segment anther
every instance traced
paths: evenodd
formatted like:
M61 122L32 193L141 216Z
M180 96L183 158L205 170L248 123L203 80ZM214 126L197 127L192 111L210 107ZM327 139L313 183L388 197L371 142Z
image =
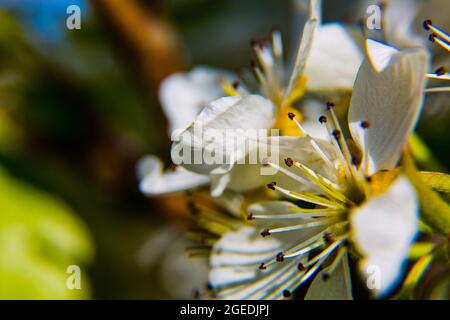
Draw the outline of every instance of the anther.
M372 180L371 176L366 176L365 178L366 182L370 183Z
M318 120L320 123L327 123L327 119L328 120L326 116L322 115L321 115Z
M340 139L341 135L341 134L340 130L336 129L332 131L332 133L335 139L338 140Z
M232 85L234 89L238 89L240 85L239 81L236 80L232 82Z
M272 182L268 184L267 183L267 187L272 190L277 190L275 189L276 183L277 182Z
M196 206L194 201L190 200L187 203L188 210L189 210L192 215L195 215L199 213L199 210L197 206Z
M295 118L295 114L291 112L289 112L288 115L289 119L292 120Z
M360 128L366 129L370 127L370 124L368 120L363 120L365 121L362 121L360 125L362 127Z
M439 68L435 70L435 74L439 76L441 76L447 73L445 67L442 66L440 67Z
M256 67L257 69L257 62L255 60L251 60L250 63L251 67L255 69Z
M303 271L306 270L305 266L301 263L300 262L297 266L297 268L299 271Z
M271 232L270 234L269 229L267 229L263 230L260 234L263 238L264 237L271 235Z
M430 30L430 25L432 25L432 21L429 19L428 19L424 21L423 24L423 28L426 30Z
M276 261L279 262L283 262L284 260L284 254L281 252L279 252L276 256Z
M198 289L194 289L192 293L194 299L199 299L200 295L200 291Z
M328 102L326 103L327 109L328 110L329 110L335 106L336 105L332 102Z
M329 244L333 243L334 240L332 234L329 232L325 232L323 236L324 241L328 244Z
M265 270L268 268L266 267L264 262L261 262L261 263L258 268L260 270Z
M255 218L253 214L254 213L249 213L247 217L247 220L254 220Z
M251 39L250 43L251 47L255 47L257 44L257 40L253 39Z
M291 158L287 158L285 159L284 160L286 165L289 167L293 166L294 162Z
M284 290L283 293L283 297L287 298L291 296L291 292L288 290Z
M428 38L430 42L431 41L433 44L435 41L436 35L433 33L434 34L430 34Z
M322 278L325 282L326 281L330 278L330 274L326 272L323 272L322 274Z

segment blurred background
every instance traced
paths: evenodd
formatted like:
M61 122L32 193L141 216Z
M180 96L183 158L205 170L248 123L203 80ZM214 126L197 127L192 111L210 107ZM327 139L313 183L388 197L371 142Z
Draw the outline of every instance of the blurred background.
M273 27L281 29L289 52L301 26L290 0L222 0L218 1L194 0L0 0L0 298L77 299L141 299L190 298L196 286L204 284L205 267L200 261L196 268L184 259L186 199L178 195L149 199L140 194L135 172L136 163L144 154L155 154L170 165L170 142L166 132L166 122L157 99L159 82L174 71L188 70L195 65L202 64L235 70L247 66L253 55L249 43L252 38L268 36ZM431 99L419 126L419 133L434 154L436 167L448 172L450 156L448 149L449 125L448 94ZM324 21L343 20L356 25L365 14L355 9L360 1L325 1ZM66 290L66 270L69 265L81 266L82 290ZM66 26L68 5L77 5L81 10L81 29L69 30Z

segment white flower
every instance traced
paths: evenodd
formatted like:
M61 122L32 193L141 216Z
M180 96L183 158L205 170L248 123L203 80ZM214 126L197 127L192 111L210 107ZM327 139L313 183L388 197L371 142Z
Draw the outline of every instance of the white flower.
M291 201L267 201L251 205L248 209L249 217L259 229L243 229L222 238L212 250L215 263L211 263L210 281L218 296L224 298L242 299L283 298L326 266L328 274L333 273L346 256L346 243L353 245L361 256L360 271L371 282L372 272L376 270L374 285L367 285L377 297L386 296L399 280L410 245L417 231L417 217L418 207L416 193L407 179L401 175L380 192L370 181L380 175L379 171L394 169L400 157L402 149L416 122L421 109L429 55L423 49L412 49L401 51L376 41L368 39L367 44L367 57L359 69L348 114L348 125L353 139L361 152L360 157L352 150L331 103L329 107L330 117L320 117L320 122L327 126L337 156L336 160L330 159L320 146L316 150L323 162L338 177L335 181L319 173L293 157L286 158L286 165L298 171L281 172L310 182L317 187L309 192L294 192L278 181L270 183L268 187L288 197ZM259 231L270 243L266 246L259 240L255 246L259 252L253 252L251 244ZM316 141L307 135L299 138L311 143ZM238 251L234 242L237 237L242 244ZM309 203L309 208L301 207L298 201ZM263 255L272 255L271 259L255 259ZM226 258L231 252L234 256L232 260ZM260 272L250 272L259 266ZM308 255L312 252L317 252L313 257ZM227 274L222 279L221 271ZM246 275L240 279L241 272Z
M295 60L289 64L283 63L283 47L279 30L272 33L272 42L255 42L253 45L259 64L254 63L253 68L260 86L258 91L271 101L273 110L269 115L261 105L253 114L252 118L256 116L259 123L252 122L255 128L283 127L285 116L289 111L294 111L291 105L304 95L305 89L314 92L334 92L351 89L362 55L343 26L336 23L319 25L321 1L311 0L310 6L309 20L306 22ZM242 84L232 72L204 67L197 67L188 73L177 73L167 78L160 86L160 102L169 121L169 133L188 127L195 121L202 122L200 113L204 108L203 117L211 118L217 115L216 109L228 109L232 113L237 100L232 98L225 98L212 103L216 99L226 95L232 96L249 94L249 90ZM241 179L246 169L253 173L260 169L256 166L238 166L228 175L212 175L202 167L189 168L197 173L190 176L184 169L178 169L174 172L162 173L160 167L142 164L155 171L147 171L147 176L142 175L141 189L145 194L154 195L178 191L206 184L207 177L199 177L207 173L211 179L213 195L220 195L226 187L235 190L247 190L267 183L267 178L261 177L254 179ZM315 135L314 126L319 133L321 129L314 120L305 123L306 127L311 128L311 134ZM237 119L225 119L237 129L240 125ZM242 122L248 122L248 118L238 120ZM276 121L283 115L281 123ZM255 177L254 173L245 176ZM192 183L187 182L192 176ZM158 181L152 181L156 176Z

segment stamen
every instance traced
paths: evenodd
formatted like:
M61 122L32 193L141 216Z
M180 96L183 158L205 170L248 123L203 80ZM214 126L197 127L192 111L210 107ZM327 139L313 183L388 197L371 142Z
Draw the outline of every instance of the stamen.
M294 261L284 265L280 268L269 275L258 280L250 285L245 284L236 286L218 291L219 296L226 296L230 298L249 299L262 299L266 297L268 291L272 288L277 288L285 282L294 272L297 273L299 272L295 269L295 265Z
M275 185L272 186L278 191L282 193L295 199L300 200L318 205L336 209L340 209L338 208L344 209L345 207L340 203L333 201L327 199L313 194L301 193L294 192Z
M448 73L439 74L435 73L430 73L426 74L426 77L431 79L444 80L450 80L450 74Z
M434 33L429 36L429 40L434 43L436 43L446 50L449 51L450 51L450 45L447 41L443 40L436 35Z
M450 87L435 87L431 88L427 88L424 90L426 93L441 92L448 92L450 91Z
M351 162L352 157L347 144L342 135L342 129L341 127L335 111L334 108L334 104L329 102L328 101L327 106L327 107L330 113L335 129L332 133L335 138L336 139L349 167L351 171L352 169L352 160Z
M340 247L339 246L337 253L337 254L332 263L328 266L328 270L322 274L325 281L326 280L333 274L343 257L346 251L344 248Z
M287 176L303 184L305 184L307 185L311 183L306 179L293 173L290 171L276 164L271 162L267 162L267 166L268 165L272 167L281 172ZM270 188L273 190L275 189Z
M338 190L338 186L333 183L329 180L314 171L306 166L302 164L297 161L293 161L293 164L298 168L305 174L307 175L310 180L314 183L323 191L335 199L344 203L348 201L347 197Z
M284 252L284 258L286 259L290 259L300 257L305 255L324 244L322 237L321 239L321 234L312 237L289 249ZM276 257L271 259L264 264L264 266L268 267L272 265L277 263Z
M443 39L444 41L449 42L450 42L450 37L446 32L432 24L432 21L428 19L424 21L423 26L425 30L430 30L437 36Z
M312 259L308 261L306 267L310 266L314 264L318 261L323 259L330 255L334 250L342 244L347 237L347 235L343 235L345 236L340 237L340 239L335 241L324 250Z
M279 30L275 29L272 33L272 44L274 55L278 58L276 59L281 59L283 54L283 47L281 33Z
M311 222L307 222L302 224L294 225L285 227L281 227L272 229L270 229L267 231L271 234L301 230L309 228L311 228L319 226L324 226L332 224L338 221L338 219L334 217L329 217L331 218L323 218L317 219Z
M249 220L259 219L264 220L273 220L296 219L314 219L326 217L343 213L343 210L316 209L312 209L311 208L312 212L300 212L288 214L284 214L260 215L249 214L247 218Z
M308 138L310 143L315 150L320 156L330 167L334 167L332 162L322 150L318 144L306 131L297 119L295 119L295 114L291 113L288 114L289 119L294 120L300 131L306 138Z
M237 91L237 90L239 86L239 82L237 81L233 81L235 82L231 83L228 81L223 79L223 80L220 81L220 85L221 85L223 91L229 96L237 96L241 94Z

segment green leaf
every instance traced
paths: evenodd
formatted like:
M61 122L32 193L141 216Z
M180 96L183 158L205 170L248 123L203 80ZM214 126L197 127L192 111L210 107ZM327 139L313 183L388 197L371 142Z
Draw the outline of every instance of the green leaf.
M90 297L90 290L86 273L82 269L80 290L69 290L66 286L66 281L70 274L66 274L67 266L72 265L83 266L91 261L93 254L92 242L84 225L68 207L61 201L13 178L0 168L0 299L82 299Z
M429 170L438 171L443 171L443 166L439 162L434 156L428 147L423 141L417 134L412 134L408 140L409 145L411 153L414 158L420 165Z
M333 264L322 270L315 278L311 284L305 297L306 300L353 300L350 274L348 262L348 255L345 249L342 257L333 270ZM325 278L324 275L330 275Z
M416 262L411 269L406 278L399 293L395 298L398 299L414 299L414 291L417 285L431 263L433 259L433 255L425 255Z
M429 172L423 171L417 173L420 178L426 185L435 190L441 192L449 193L450 191L450 175L444 173L438 172Z
M429 242L417 242L412 245L410 249L409 258L413 260L416 260L430 253L434 248L434 244Z
M402 162L404 171L415 188L419 198L421 207L422 208L421 213L425 223L427 224L435 230L445 235L450 234L450 206L441 198L439 194L431 189L420 177L411 157L408 153L404 153L403 162Z

